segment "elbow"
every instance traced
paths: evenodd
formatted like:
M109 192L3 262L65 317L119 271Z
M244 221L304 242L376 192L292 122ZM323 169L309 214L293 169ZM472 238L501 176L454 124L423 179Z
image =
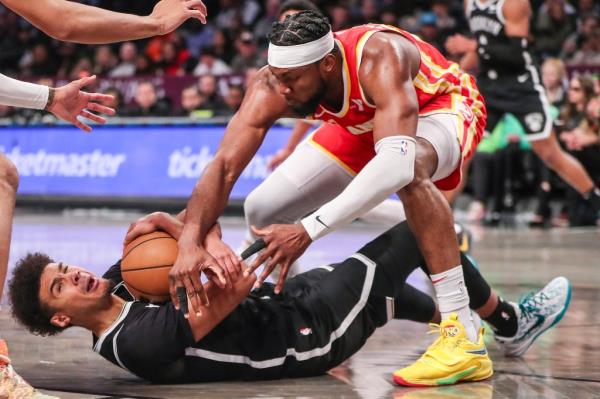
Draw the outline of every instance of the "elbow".
M72 42L76 40L76 30L69 24L58 24L58 26L54 26L49 29L44 33L46 33L53 38L62 41L68 42Z

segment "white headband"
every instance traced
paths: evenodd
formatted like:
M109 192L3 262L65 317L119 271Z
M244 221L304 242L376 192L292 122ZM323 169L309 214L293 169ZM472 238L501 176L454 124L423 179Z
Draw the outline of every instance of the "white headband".
M316 62L324 57L334 49L334 39L333 32L330 30L326 35L314 41L297 45L285 46L280 46L269 43L268 54L268 65L279 68L294 68L304 66Z

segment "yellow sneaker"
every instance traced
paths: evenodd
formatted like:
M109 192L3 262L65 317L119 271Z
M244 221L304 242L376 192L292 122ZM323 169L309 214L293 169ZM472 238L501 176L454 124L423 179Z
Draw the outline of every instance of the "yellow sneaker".
M457 314L451 314L449 318L440 324L430 324L434 329L430 333L439 332L440 336L414 364L394 372L393 376L394 382L400 385L417 387L424 386L450 385L462 381L477 381L489 378L493 373L492 363L488 355L483 339L484 328L479 329L478 344L473 343L467 339L463 325L459 322Z

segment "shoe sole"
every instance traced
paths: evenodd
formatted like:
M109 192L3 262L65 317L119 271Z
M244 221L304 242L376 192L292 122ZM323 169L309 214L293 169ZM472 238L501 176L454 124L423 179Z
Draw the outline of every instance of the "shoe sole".
M482 376L469 377L479 369L475 368L472 372L465 376L458 373L453 376L442 379L432 380L421 380L417 382L408 381L397 375L393 375L393 381L398 385L412 387L429 387L436 386L453 385L462 382L472 382L481 381L490 378L493 374L493 368L490 364L490 368L489 372Z
M530 339L528 344L523 348L513 354L507 354L506 357L517 357L522 356L537 339L540 335L556 325L557 323L561 321L569 307L571 298L572 291L572 287L571 282L567 279L568 288L567 295L567 299L561 311L559 312L550 325L543 325L539 332ZM547 318L551 320L551 317Z

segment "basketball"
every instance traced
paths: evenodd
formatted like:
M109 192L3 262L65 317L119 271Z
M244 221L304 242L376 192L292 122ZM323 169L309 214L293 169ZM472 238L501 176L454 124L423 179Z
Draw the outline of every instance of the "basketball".
M178 250L177 241L171 236L164 232L152 232L138 237L125 247L123 254L121 264L122 277L129 291L138 299L146 299L152 302L163 302L169 299L169 293L168 274L177 257Z

